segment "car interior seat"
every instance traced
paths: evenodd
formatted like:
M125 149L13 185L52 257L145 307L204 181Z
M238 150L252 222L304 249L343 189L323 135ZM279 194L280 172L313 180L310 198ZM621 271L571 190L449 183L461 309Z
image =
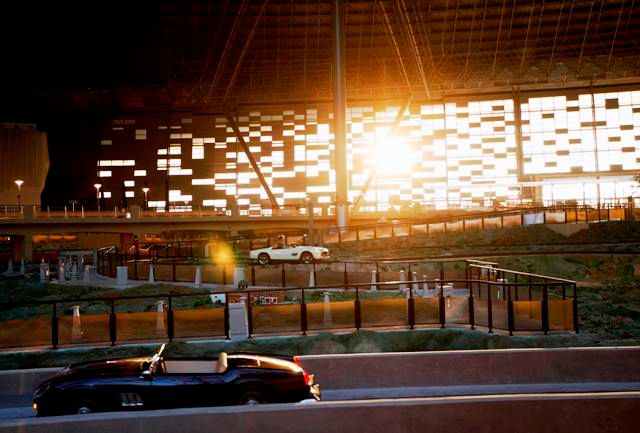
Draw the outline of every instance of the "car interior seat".
M222 373L226 371L228 367L227 358L227 353L223 352L220 352L218 356L218 360L216 368L216 373Z

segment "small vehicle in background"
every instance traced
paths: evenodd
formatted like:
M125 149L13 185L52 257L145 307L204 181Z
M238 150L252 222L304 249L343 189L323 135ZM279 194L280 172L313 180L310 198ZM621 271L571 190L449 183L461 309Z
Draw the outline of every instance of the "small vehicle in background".
M237 404L248 405L277 402L303 402L320 400L320 386L314 383L314 376L307 373L300 365L296 357L239 353L228 354L222 351L216 358L172 358L163 356L164 344L159 351L150 358L132 358L78 363L66 368L53 377L40 384L34 392L33 403L37 416L76 414L110 411L212 406Z
M260 264L265 265L273 261L298 261L304 263L311 263L315 261L326 260L330 258L329 250L324 247L300 245L296 243L291 243L287 245L263 248L259 249L251 250L249 256L250 260L257 260Z

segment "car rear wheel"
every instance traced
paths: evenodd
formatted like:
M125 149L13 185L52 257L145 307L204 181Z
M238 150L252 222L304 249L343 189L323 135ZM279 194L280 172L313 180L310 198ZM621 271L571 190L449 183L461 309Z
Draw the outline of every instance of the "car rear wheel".
M265 265L269 263L270 261L270 256L266 253L260 253L258 257L258 262L263 265Z
M237 399L237 404L242 405L254 405L263 404L268 402L265 393L261 388L255 387L249 387L240 392Z
M312 263L314 259L313 255L309 252L306 251L301 254L300 259L301 262L307 264Z

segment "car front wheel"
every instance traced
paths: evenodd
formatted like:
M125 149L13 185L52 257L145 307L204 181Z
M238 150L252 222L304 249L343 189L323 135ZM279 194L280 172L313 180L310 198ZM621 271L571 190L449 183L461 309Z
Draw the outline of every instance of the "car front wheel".
M71 409L71 413L74 414L87 414L95 412L95 407L94 403L88 400L80 400L73 405Z
M307 264L312 263L314 259L313 255L310 252L306 252L306 251L301 254L300 259L301 262Z
M270 261L270 257L269 255L265 253L261 253L258 257L258 262L263 265L265 265L269 263Z

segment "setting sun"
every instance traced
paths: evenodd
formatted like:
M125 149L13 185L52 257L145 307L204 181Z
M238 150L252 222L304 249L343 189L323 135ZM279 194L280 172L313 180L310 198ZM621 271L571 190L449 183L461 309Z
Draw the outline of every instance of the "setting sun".
M384 136L376 140L373 150L372 158L373 164L378 175L396 175L402 173L408 173L411 168L412 154L409 148L397 137Z

